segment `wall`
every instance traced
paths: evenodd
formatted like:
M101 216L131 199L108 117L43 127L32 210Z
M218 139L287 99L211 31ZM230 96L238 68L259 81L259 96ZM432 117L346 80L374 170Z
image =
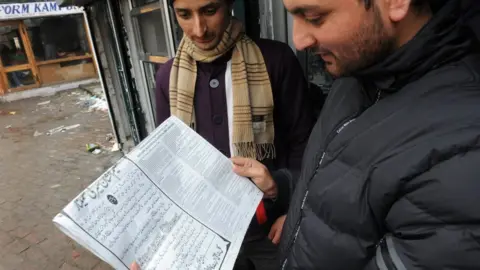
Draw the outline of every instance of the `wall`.
M39 73L42 80L42 86L61 83L68 82L76 81L81 79L94 78L97 76L95 68L93 62L86 62L84 63L80 63L75 65L63 66L60 63L54 64L43 65L38 67Z

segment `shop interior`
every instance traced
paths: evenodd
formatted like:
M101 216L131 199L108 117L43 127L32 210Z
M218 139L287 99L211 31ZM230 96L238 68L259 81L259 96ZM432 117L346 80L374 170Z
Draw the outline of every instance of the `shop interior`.
M0 22L0 94L25 90L38 87L96 77L96 73L90 40L87 33L83 14L37 18Z

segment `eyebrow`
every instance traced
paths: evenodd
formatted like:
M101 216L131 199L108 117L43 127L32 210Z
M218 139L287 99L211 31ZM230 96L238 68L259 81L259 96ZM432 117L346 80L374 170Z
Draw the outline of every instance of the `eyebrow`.
M290 11L289 12L293 15L303 15L308 12L317 12L324 13L325 11L325 10L315 5L305 5L297 7L296 7Z
M218 8L221 4L217 2L212 2L206 5L201 7L200 10L205 10L211 8Z
M217 2L211 2L199 8L199 10L204 10L210 8L215 8L219 6L221 4ZM178 12L188 12L192 10L188 8L178 7L180 8L176 8L174 9Z

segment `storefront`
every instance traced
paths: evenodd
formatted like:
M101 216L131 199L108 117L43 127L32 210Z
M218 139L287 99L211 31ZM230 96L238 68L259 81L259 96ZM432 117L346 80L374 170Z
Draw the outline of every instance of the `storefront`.
M94 41L97 48L105 48L99 54L104 81L116 112L115 117L119 129L123 129L120 133L124 143L128 141L135 145L148 135L158 124L155 118L156 105L155 100L155 75L159 67L175 55L176 49L182 36L181 30L178 26L173 11L169 6L167 0L57 0L58 4L66 7L74 5L84 6L93 31ZM282 1L270 0L236 0L234 7L233 14L244 23L248 35L253 38L264 38L277 40L288 44L296 51L293 45L291 16L285 10ZM307 52L296 52L310 83L311 100L318 99L319 104L323 102L323 93L327 92L332 81L324 70L321 59Z
M97 78L97 72L89 29L83 8L74 6L64 7L59 7L56 2L43 2L15 3L16 1L2 1L2 3L9 2L13 3L0 4L0 95L46 86L93 78Z

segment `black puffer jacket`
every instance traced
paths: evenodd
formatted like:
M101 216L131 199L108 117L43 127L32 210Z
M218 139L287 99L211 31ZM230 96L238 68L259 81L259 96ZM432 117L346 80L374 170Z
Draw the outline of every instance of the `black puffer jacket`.
M338 79L334 85L311 137L305 154L303 167L292 198L282 237L283 269L370 270L439 269L480 269L480 54L476 53L480 46L463 26L462 17L457 1L453 0L444 6L415 38L383 62L351 78ZM296 178L291 172L282 171L272 174L279 185L279 203L286 202ZM377 91L381 89L381 98L376 103Z

